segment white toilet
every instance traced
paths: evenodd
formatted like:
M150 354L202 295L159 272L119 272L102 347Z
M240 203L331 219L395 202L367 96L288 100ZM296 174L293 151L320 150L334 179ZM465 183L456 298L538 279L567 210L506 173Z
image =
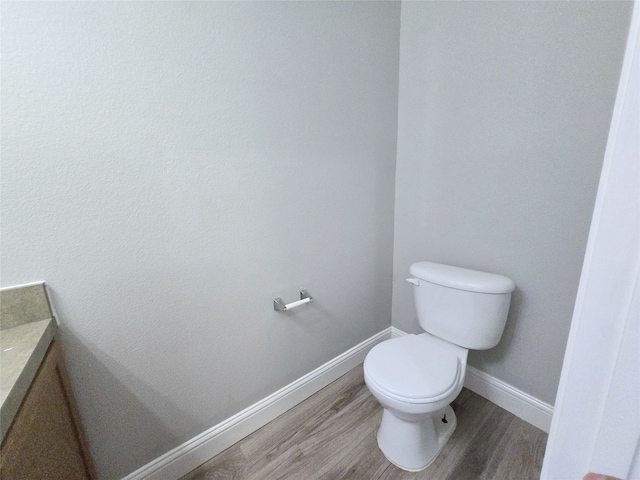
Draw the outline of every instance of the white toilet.
M384 408L382 420L378 433L378 445L389 461L404 470L417 471L424 469L433 461L456 428L456 416L449 405L460 393L464 381L468 349L489 349L497 344L503 332L515 283L504 276L428 262L417 262L410 267L412 278L406 279L413 284L415 303L419 324L427 333L406 335L382 342L369 351L364 363L364 376L367 387Z

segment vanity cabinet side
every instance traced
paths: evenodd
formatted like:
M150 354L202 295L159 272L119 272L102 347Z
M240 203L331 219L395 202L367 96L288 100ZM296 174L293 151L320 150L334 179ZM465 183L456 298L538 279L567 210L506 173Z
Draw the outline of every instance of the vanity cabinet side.
M67 373L59 345L53 340L0 448L0 478L15 480L54 479L83 480L96 478L95 471L82 425L72 392Z

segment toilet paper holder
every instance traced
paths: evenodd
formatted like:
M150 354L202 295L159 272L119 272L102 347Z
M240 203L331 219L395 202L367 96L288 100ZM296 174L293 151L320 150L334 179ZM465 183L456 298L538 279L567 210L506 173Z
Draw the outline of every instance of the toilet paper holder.
M300 300L287 304L279 297L274 299L273 304L274 310L277 311L284 312L297 307L304 304L309 303L313 301L313 299L310 295L307 290L303 289L304 290L300 290Z

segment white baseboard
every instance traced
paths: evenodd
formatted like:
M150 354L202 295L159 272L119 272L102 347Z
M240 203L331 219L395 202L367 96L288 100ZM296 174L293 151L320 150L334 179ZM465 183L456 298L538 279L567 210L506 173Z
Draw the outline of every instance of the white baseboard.
M494 377L471 366L467 365L464 386L470 390L525 421L548 433L550 428L553 411L552 406ZM391 326L391 334L392 338L404 335L407 333Z
M257 430L296 405L320 390L364 361L365 356L371 348L381 341L392 338L394 327L389 327L304 376L242 411L163 455L125 477L123 480L139 480L143 479L164 480L174 480L186 474L243 438Z
M553 411L552 406L494 377L471 366L467 366L464 386L474 392L536 427L548 433L550 428Z
M390 327L391 338L395 338L400 336L407 335L407 333L392 326L393 327Z

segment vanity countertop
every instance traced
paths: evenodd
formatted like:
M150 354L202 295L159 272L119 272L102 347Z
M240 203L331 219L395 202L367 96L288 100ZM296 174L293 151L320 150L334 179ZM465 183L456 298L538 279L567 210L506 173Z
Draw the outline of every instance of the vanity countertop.
M16 317L8 309L12 301L4 290L2 299L3 327L0 331L0 417L1 442L8 430L28 390L55 335L57 328L56 319L50 314L47 318L41 319L25 318L25 324L18 321L7 321ZM40 286L42 294L46 295L44 285ZM21 312L29 312L29 308L20 308Z

